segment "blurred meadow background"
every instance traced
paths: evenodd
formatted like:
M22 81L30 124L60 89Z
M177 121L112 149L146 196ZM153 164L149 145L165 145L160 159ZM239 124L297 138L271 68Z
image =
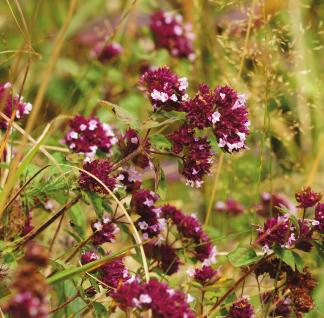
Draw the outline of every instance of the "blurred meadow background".
M213 87L227 84L247 96L251 133L247 140L248 150L233 155L217 153L212 174L206 177L201 189L188 188L179 175L177 163L173 159L163 158L162 165L167 184L164 200L175 204L189 213L196 213L202 221L208 216L207 232L213 239L220 253L219 262L223 265L224 275L236 275L223 254L231 250L238 244L248 244L252 238L252 229L263 220L255 211L262 192L280 193L294 202L294 193L303 186L310 185L317 191L324 189L324 109L324 1L320 0L178 0L161 1L147 0L99 0L83 1L1 0L0 5L0 83L12 82L16 92L20 92L35 107L23 126L23 133L13 132L12 141L18 144L26 133L36 139L42 135L48 123L52 123L44 145L48 152L59 162L74 161L60 141L66 129L66 120L77 114L90 115L95 114L102 120L123 131L128 124L147 124L150 104L137 86L143 70L149 66L168 66L180 76L188 76L190 93L196 92L199 83L204 82ZM149 15L157 9L180 12L193 27L195 60L176 59L163 49L155 50L149 27ZM118 57L104 64L92 58L91 51L97 42L105 39L119 43L124 50ZM217 203L233 198L242 204L245 213L234 215L217 212ZM316 290L316 308L307 317L323 317L324 305L321 301L324 292L322 283ZM126 110L132 117L116 116L108 106L103 104L99 100L106 100ZM28 168L32 171L48 162L48 158L39 152ZM145 171L144 182L152 183L154 172ZM35 220L45 220L47 215L44 211L34 215ZM323 283L324 273L320 266L316 273ZM42 242L49 242L52 234L47 231ZM31 146L24 144L20 151L27 152ZM320 265L320 260L308 256L314 264Z

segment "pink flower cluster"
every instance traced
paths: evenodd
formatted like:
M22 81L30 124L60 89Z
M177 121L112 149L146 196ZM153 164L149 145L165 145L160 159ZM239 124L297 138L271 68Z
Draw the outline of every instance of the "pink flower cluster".
M8 307L6 310L8 312L13 316L11 317L20 318L44 318L48 317L48 306L46 302L42 301L39 297L34 295L28 291L24 291L18 293L12 298Z
M307 187L296 193L295 198L296 196L296 201L300 204L296 207L303 208L308 208L312 207L321 200L323 194L314 192L310 187Z
M167 67L163 67L155 70L150 70L144 73L141 78L140 83L144 88L152 105L154 110L164 109L165 110L175 110L182 111L182 102L186 100L188 96L186 92L188 86L188 82L186 77L179 78L178 76L171 72L171 70Z
M113 42L114 43L99 42L101 43L97 43L91 53L91 56L99 61L104 64L115 58L120 55L123 51L123 49L121 45L117 43Z
M122 286L115 291L112 291L110 295L122 310L135 309L141 312L151 309L152 311L152 316L158 318L194 318L195 316L194 312L190 309L185 295L180 291L172 289L165 283L162 283L152 278L148 283L141 283L136 280L123 284Z
M124 259L121 257L112 260L99 267L97 271L100 277L100 281L102 282L102 286L107 289L112 290L110 289L116 289L124 283L131 279L129 272L124 263ZM99 256L93 251L86 251L81 254L81 264L84 265L99 259Z
M276 217L282 215L282 209L284 209L288 210L292 213L296 213L296 209L293 203L287 198L283 195L278 193L273 193L265 192L261 194L260 198L260 202L256 207L256 211L260 216L267 217L271 217L269 216Z
M161 216L161 209L155 206L155 202L159 199L159 196L152 191L149 191L144 189L140 189L132 195L131 206L133 211L137 213L140 217L136 222L137 229L140 229L143 234L143 239L147 240L146 239L154 237L158 235L164 227L164 220Z
M186 215L181 211L174 207L170 205L165 205L161 208L162 210L162 214L166 220L171 220L176 227L178 232L181 236L185 238L192 239L193 243L193 248L195 256L198 260L203 262L204 265L209 265L216 262L216 250L207 234L203 230L201 225L196 216L192 216Z
M93 222L91 226L94 233L91 240L94 245L99 245L103 244L107 242L114 242L116 234L119 233L119 229L117 225L112 221L108 214L104 214L102 218L102 220L97 220Z
M176 253L175 249L171 246L167 244L159 244L161 245L154 243L149 243L144 246L146 256L149 258L156 260L158 263L158 267L162 269L165 274L170 275L171 275L177 272L181 263L180 259Z
M121 171L120 172L116 178L116 180L120 182L125 188L128 193L132 193L136 191L141 187L142 181L141 175L132 167L129 168Z
M172 56L180 58L187 58L190 60L194 60L195 56L193 49L192 42L194 38L194 34L192 32L191 24L188 23L186 24L183 23L183 17L179 14L174 15L174 14L160 10L151 15L150 28L152 32L154 37L154 41L157 48L163 48L167 49Z
M213 283L220 277L217 277L219 273L219 270L215 269L214 269L209 265L205 265L201 268L198 268L191 270L188 271L189 275L193 277L195 281L201 284L202 285L207 285L211 283Z
M296 227L290 220L288 215L287 215L270 218L266 221L263 227L258 229L258 237L257 242L263 246L263 250L266 252L271 248L277 245L282 247L289 248L293 246L298 249L305 251L310 251L312 247L311 241L313 232L316 227L317 222L309 220L298 219L298 230Z
M324 203L318 203L315 209L315 228L320 234L324 234Z
M14 108L16 111L15 116L15 120L19 120L22 119L32 111L32 105L23 101L23 97L19 97L18 95L13 95L12 90L12 84L8 82L4 84L0 84L0 109L7 117L11 118ZM7 129L7 121L0 117L0 129Z
M205 175L210 173L210 169L212 164L212 157L214 154L211 149L209 142L207 141L207 137L199 138L195 137L193 143L188 147L187 152L184 158L183 168L182 173L186 179L187 184L193 187L199 188L203 183L202 179Z
M83 165L83 169L96 177L111 190L115 190L114 189L116 185L116 180L114 177L110 176L112 172L112 166L111 162L107 159L97 159L91 162L87 162ZM108 191L96 180L90 175L82 171L79 178L79 184L82 189L94 192L102 193L106 194Z
M231 306L229 310L229 315L228 313L227 318L251 318L255 317L254 310L252 306L246 297L243 297L234 302Z
M216 212L227 213L225 214L234 215L239 215L243 213L244 211L244 206L239 202L235 200L230 198L224 202L222 201L217 202L215 206Z
M292 246L295 240L295 236L291 229L290 218L286 215L277 217L269 218L264 224L263 228L258 228L258 242L262 245L265 252L266 252L272 247L276 244L283 247L288 247Z
M247 116L246 100L244 95L236 92L231 88L227 86L217 87L214 93L216 100L216 110L211 116L211 120L214 125L214 133L217 139L219 147L223 148L223 150L230 153L234 151L238 151L245 148L246 137L249 133L249 127L250 123Z
M99 259L99 257L95 252L91 251L86 251L82 253L80 259L82 265L84 265L97 260Z
M123 258L118 258L106 263L106 264L100 267L101 281L106 285L103 285L107 288L111 289L111 288L115 289L125 283L131 278L128 270L125 266Z
M70 129L66 135L64 141L71 150L78 153L82 153L86 155L86 160L89 161L93 159L98 149L106 153L110 151L113 145L117 143L117 139L111 127L107 124L101 123L97 117L91 117L87 118L81 115L77 115L69 121L69 125Z
M305 218L307 213L304 213L302 218L297 218L298 226L289 218L290 214L288 213L267 219L263 227L258 227L258 237L257 242L262 245L265 252L276 245L287 248L294 247L303 251L308 252L312 249L313 232L323 233L323 220L324 222L323 204L319 202L323 194L313 192L309 186L308 188L296 193L296 199L299 204L299 207L303 207L304 209L312 207L316 204L314 217L310 219ZM289 201L283 197L278 195L262 194L263 201L266 212L261 214L264 215L269 212L271 199L273 200L273 214L278 214L282 211L279 210L280 207L285 207L293 210Z
M175 131L167 136L173 144L172 149L176 154L182 153L183 165L182 173L190 186L200 187L203 182L202 178L210 172L212 161L213 153L207 137L202 137L197 135L197 130L202 130L209 128L216 137L219 146L224 151L230 153L239 151L245 148L246 137L249 133L249 124L245 97L238 93L228 86L218 87L213 91L205 84L200 85L199 92L190 100L186 91L188 83L186 78L178 78L178 76L172 73L168 67L164 67L156 70L149 70L142 77L141 81L152 104L154 110L162 110L166 111L175 110L184 112L186 117L185 122Z

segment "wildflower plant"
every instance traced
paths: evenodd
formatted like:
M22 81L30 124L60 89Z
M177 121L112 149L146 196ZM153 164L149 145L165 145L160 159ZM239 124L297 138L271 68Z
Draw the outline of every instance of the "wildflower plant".
M319 299L322 278L317 270L323 262L324 206L321 189L321 152L316 146L322 131L303 107L306 101L317 101L319 96L299 96L295 101L290 93L307 94L300 88L302 69L289 76L292 66L288 59L298 53L296 26L289 32L283 22L285 9L280 7L275 14L264 4L219 1L202 6L200 1L156 4L155 0L130 5L98 1L98 8L91 2L81 5L72 0L65 14L53 12L61 26L54 24L40 36L34 32L44 22L36 12L51 12L51 5L47 3L33 9L30 3L0 4L0 12L6 12L18 26L17 30L6 29L17 38L0 54L0 134L0 314L7 318L84 317L146 317L169 318L220 317L235 318L274 317L315 317L322 309ZM18 51L10 46L19 40L16 32L22 32L24 44ZM322 12L315 0L311 12ZM36 59L41 56L47 61L46 67ZM308 155L306 159L296 156L296 151ZM99 19L101 9L108 15ZM1 59L8 54L14 54L7 60Z

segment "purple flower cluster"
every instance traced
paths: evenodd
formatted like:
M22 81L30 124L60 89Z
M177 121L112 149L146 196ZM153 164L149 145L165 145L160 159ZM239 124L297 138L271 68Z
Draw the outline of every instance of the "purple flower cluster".
M143 239L147 240L146 239L154 237L158 235L164 227L164 220L161 216L161 209L155 206L155 202L159 199L158 195L151 191L141 189L134 193L132 197L131 204L132 210L137 213L140 217L136 222L136 226L140 229L143 234Z
M286 215L277 217L269 218L264 224L263 228L258 228L258 237L257 242L263 246L263 250L266 252L272 247L276 244L283 247L291 247L295 240L295 234L293 233L289 218Z
M83 170L87 171L96 177L111 190L114 190L116 183L116 179L110 176L113 167L111 163L108 159L98 159L90 162L86 162L83 166ZM79 184L82 189L90 191L95 192L106 194L107 190L98 182L91 176L86 173L82 171L79 178Z
M97 43L91 53L91 56L99 61L104 64L115 58L120 55L123 51L123 49L121 45L117 43L113 42L114 43L99 42L101 43Z
M97 220L93 222L91 226L94 233L91 240L94 245L99 245L103 244L107 242L114 242L116 234L120 232L118 227L111 219L106 213L101 220Z
M311 242L312 238L313 231L316 226L317 222L309 220L298 219L298 229L289 219L288 215L271 218L269 218L265 223L263 227L258 229L258 237L257 242L263 246L263 250L266 252L271 248L276 245L288 248L293 246L296 248L307 252L311 250L312 246Z
M202 179L205 175L210 173L212 162L212 157L214 154L211 149L209 142L207 140L207 136L202 138L194 138L194 142L188 147L188 151L184 158L183 168L182 173L186 179L187 185L199 188L203 183Z
M99 257L95 252L91 251L86 251L82 253L80 259L82 265L84 265L99 259Z
M320 234L324 234L324 203L318 203L315 209L315 228Z
M121 256L108 262L98 268L97 272L99 273L100 279L104 288L113 289L118 288L122 284L126 282L131 278L129 272L124 263L124 260ZM98 254L93 251L86 251L81 254L80 260L82 265L84 265L99 259Z
M115 301L121 309L125 310L130 309L136 309L140 311L152 310L152 316L158 318L194 318L195 315L188 305L185 294L177 290L172 289L166 284L153 279L152 279L147 283L140 283L136 280L124 284L115 291L112 291L110 295Z
M231 215L239 215L243 213L244 211L244 206L239 202L233 199L229 199L224 202L222 201L217 202L215 206L217 212L225 213Z
M195 135L194 127L184 124L176 131L172 133L168 136L171 141L173 142L172 151L177 154L179 154L184 148L189 146L193 143L195 142L195 138L194 133Z
M292 202L287 198L281 194L277 193L271 193L265 192L261 194L260 199L260 203L256 206L256 210L258 214L264 217L271 217L269 216L276 217L282 215L281 210L281 209L285 209L290 211L291 213L295 213L296 209Z
M229 310L229 315L228 313L227 318L251 318L255 317L254 310L252 306L249 302L247 298L244 297L234 302L231 306Z
M136 191L141 187L142 181L141 175L132 167L129 168L121 171L116 178L116 180L120 182L125 188L128 193L131 193Z
M246 102L244 96L236 92L228 86L218 87L213 91L205 84L201 84L198 93L190 100L186 92L188 83L186 78L180 78L171 72L169 68L164 67L156 70L149 70L142 77L141 81L153 106L154 110L162 109L166 111L175 110L183 112L186 114L185 122L174 132L168 135L169 140L173 143L172 147L172 151L177 154L183 153L180 157L183 161L182 173L185 177L188 185L195 187L200 187L204 176L209 173L212 163L213 153L207 137L203 137L196 135L196 130L201 130L210 128L216 137L219 147L225 151L231 153L245 148L246 137L249 133Z
M124 135L119 141L119 146L124 158L125 157L132 153L139 147L143 147L143 150L131 160L136 165L142 168L147 168L150 164L150 160L147 154L148 153L150 148L150 144L149 140L145 140L144 145L142 144L141 146L141 139L137 132L133 129L128 129Z
M162 269L165 274L170 275L171 275L177 272L181 263L180 259L177 255L175 249L171 246L167 244L161 244L161 245L153 243L149 243L144 246L144 247L146 255L150 258L158 261L158 267Z
M200 84L199 91L194 98L189 100L182 105L187 115L187 119L190 124L199 129L211 127L217 139L218 145L225 151L231 153L245 148L246 137L249 133L249 123L247 115L246 101L244 95L238 93L228 86L218 86L215 90L211 90L206 84Z
M43 301L39 297L34 295L28 291L24 291L16 294L11 300L6 310L8 312L13 316L11 317L20 318L44 318L48 317L48 307L47 303Z
M152 32L154 37L154 41L157 48L163 48L167 49L172 56L180 58L189 58L189 60L193 60L195 57L193 50L192 42L194 38L194 34L192 32L191 24L188 23L186 24L183 23L183 17L179 14L174 15L174 14L160 10L151 15L151 19L150 28Z
M25 255L22 260L23 261L17 269L15 273L14 283L12 285L16 292L3 307L4 312L8 313L10 317L25 318L43 318L48 317L48 311L49 313L47 297L48 286L43 276L39 272L40 268L46 266L48 262L48 251L43 247L34 242L29 242L26 247Z
M69 121L69 125L70 129L66 135L64 141L72 151L79 153L84 153L88 161L93 159L98 149L104 152L109 152L113 145L117 143L117 139L111 127L107 124L101 123L97 117L91 117L87 118L80 115L78 115Z
M19 97L18 95L12 95L12 84L8 82L4 84L0 84L0 108L7 117L11 118L13 111L16 110L15 116L15 120L19 120L24 118L25 116L29 114L32 109L32 105L23 101L23 97ZM7 123L4 119L0 118L0 129L7 129Z
M216 250L207 234L203 230L201 225L196 216L192 216L186 215L182 212L176 208L170 205L165 205L161 208L162 210L162 214L165 218L170 220L176 225L178 232L182 237L192 239L193 241L194 253L196 258L204 263L204 265L210 265L216 261Z
M210 265L205 265L201 268L198 268L191 270L188 271L190 276L192 276L194 279L196 281L202 285L207 285L211 283L213 283L220 277L217 277L219 273L219 270L217 270L213 269Z
M182 111L182 102L186 100L188 96L186 92L188 85L187 78L184 77L180 78L176 75L167 67L163 67L155 70L150 70L144 73L141 78L140 83L144 88L152 105L154 110L160 110L158 109L169 110L175 110Z
M117 258L107 263L100 267L101 280L106 288L111 288L115 289L117 288L126 282L131 278L129 274L128 270L125 266L123 258Z
M219 120L219 116L215 116L214 111L215 113L216 99L215 92L209 89L208 84L200 84L198 92L195 97L187 101L183 105L183 110L187 113L186 117L188 122L190 125L199 129L202 129L210 127Z
M168 136L173 143L173 151L176 153L184 152L183 158L183 162L182 173L186 179L187 185L194 187L200 187L203 183L202 179L205 175L210 173L212 162L212 158L214 154L211 149L210 143L208 142L207 137L198 137L200 138L194 136L194 128L190 126L185 124L176 131Z
M313 229L310 221L306 220L299 219L298 222L299 227L299 231L298 232L294 225L292 225L291 229L295 231L295 237L296 235L295 242L295 247L303 251L308 252L312 249L313 246L311 242L312 239Z
M312 207L321 200L322 195L323 194L314 192L310 187L307 187L303 189L295 194L296 200L299 204L297 207L302 208L308 208Z
M217 108L213 114L211 120L214 125L214 133L217 139L219 147L223 148L223 150L230 153L234 151L238 151L245 148L246 137L249 133L249 125L250 123L247 116L247 112L245 96L236 92L231 88L227 86L217 87L215 91Z
M264 304L269 304L271 301L271 308L273 308L269 313L270 317L290 317L291 311L291 298L289 297L285 297L284 299L280 299L279 295L276 293L271 292L267 292L262 295L262 299Z

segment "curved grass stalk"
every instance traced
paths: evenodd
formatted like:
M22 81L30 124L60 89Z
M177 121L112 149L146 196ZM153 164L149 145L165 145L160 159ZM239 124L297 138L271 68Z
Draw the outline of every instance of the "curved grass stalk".
M38 53L34 51L27 50L21 49L14 50L16 49L12 50L10 50L0 51L0 55L4 54L17 53L23 53L31 55L35 55L36 57L41 58L41 55Z
M146 282L150 281L149 280L149 273L147 261L144 250L143 245L143 243L133 221L130 216L121 202L109 188L98 178L94 175L87 171L83 169L78 167L65 164L60 164L61 166L65 166L70 168L75 169L86 174L92 178L100 184L113 198L124 214L131 226L134 238L140 249L141 253Z

